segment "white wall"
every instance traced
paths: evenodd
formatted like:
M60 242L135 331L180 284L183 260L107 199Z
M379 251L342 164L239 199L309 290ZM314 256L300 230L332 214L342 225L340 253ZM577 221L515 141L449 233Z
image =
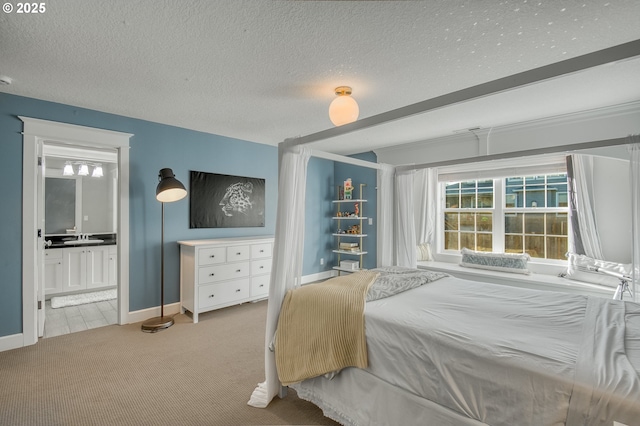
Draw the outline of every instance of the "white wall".
M621 263L631 263L632 238L631 233L631 213L629 167L629 161L595 156L594 161L594 190L595 218L601 242L603 253L605 260Z

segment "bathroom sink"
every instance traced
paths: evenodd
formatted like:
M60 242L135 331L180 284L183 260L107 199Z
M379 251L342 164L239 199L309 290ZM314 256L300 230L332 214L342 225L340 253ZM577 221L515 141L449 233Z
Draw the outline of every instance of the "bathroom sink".
M74 245L93 244L102 243L105 241L101 239L87 239L81 240L83 239L79 240L75 240L65 241L64 244L67 245Z

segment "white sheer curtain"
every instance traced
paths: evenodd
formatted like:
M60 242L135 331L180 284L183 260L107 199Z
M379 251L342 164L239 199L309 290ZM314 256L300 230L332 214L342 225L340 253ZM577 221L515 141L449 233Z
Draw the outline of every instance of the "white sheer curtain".
M569 240L569 251L578 254L582 254L595 259L604 259L594 213L593 170L593 157L588 155L573 154L567 157L567 171L569 176L570 206L570 217L572 228L572 236Z
M638 293L640 290L640 135L634 135L629 137L630 167L631 190L632 218L632 232L633 236L632 241L632 277L631 290L634 302L640 302L640 296Z
M265 382L258 384L247 404L264 409L279 392L281 387L277 373L274 354L269 348L275 333L282 301L287 291L300 285L302 267L305 208L305 198L307 174L307 167L311 151L307 148L294 147L278 152L281 157L278 187L278 201L273 262L267 312L267 320L265 338Z
M404 172L396 173L395 186L396 191L395 232L395 247L397 259L397 265L401 266L417 268L416 242L416 236L414 218L414 201L413 197L414 185L413 181L415 172L413 170Z
M394 178L395 168L392 166L385 166L378 170L378 199L377 214L378 218L377 229L377 267L394 266L395 264L393 231L394 227Z
M421 169L415 172L414 178L415 220L416 240L417 244L427 243L430 247L430 252L433 248L435 227L437 202L437 192L438 178L436 169Z

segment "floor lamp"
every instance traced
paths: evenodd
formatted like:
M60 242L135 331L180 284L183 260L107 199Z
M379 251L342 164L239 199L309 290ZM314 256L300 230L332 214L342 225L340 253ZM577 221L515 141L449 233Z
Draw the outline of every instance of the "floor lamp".
M183 199L187 194L185 187L180 181L176 179L174 174L170 168L162 168L159 173L159 182L156 191L156 199L161 202L162 208L161 252L161 313L160 317L155 317L143 322L141 327L142 331L149 332L156 332L160 330L168 328L174 324L173 317L164 316L164 204L167 202L173 202Z

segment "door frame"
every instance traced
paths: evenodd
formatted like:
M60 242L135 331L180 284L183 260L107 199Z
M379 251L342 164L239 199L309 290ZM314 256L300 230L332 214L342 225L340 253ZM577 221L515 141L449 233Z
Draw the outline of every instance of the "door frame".
M38 223L37 210L41 201L37 197L38 161L38 151L45 141L71 145L100 148L112 148L118 151L118 225L117 229L118 241L117 247L118 269L118 324L128 324L129 302L129 151L132 134L50 121L28 117L18 116L23 122L23 191L22 278L23 346L35 344L38 340L38 302L37 298L39 285L37 269L38 250L43 250L44 232L44 224ZM38 229L41 229L42 238L38 238ZM44 309L44 301L40 308Z

